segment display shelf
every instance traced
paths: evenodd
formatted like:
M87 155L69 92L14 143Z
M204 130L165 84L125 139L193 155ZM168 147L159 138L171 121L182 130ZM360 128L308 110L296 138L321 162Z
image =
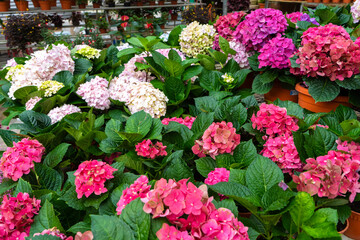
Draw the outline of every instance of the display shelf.
M278 2L293 3L298 3L299 4L306 3L306 1L298 1L284 0L269 0L269 2Z

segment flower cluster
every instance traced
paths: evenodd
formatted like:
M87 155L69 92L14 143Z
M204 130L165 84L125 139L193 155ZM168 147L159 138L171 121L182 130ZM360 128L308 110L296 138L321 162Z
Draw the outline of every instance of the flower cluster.
M293 12L289 14L286 14L286 18L287 18L293 23L297 23L295 22L300 21L301 16L305 13L302 12Z
M50 111L48 114L51 120L51 124L54 124L62 120L66 115L74 113L81 112L81 109L78 107L74 105L68 104L64 104L63 106L54 108L55 109L50 110Z
M62 240L73 240L73 237L68 237L64 234L59 231L61 230L58 230L55 226L54 228L48 229L43 230L41 233L36 233L35 232L34 237L36 236L45 235L49 235L58 237Z
M206 24L202 25L195 21L182 30L180 35L179 42L181 47L181 51L190 57L195 57L199 54L207 54L207 49L212 48L215 35L216 35L216 31L214 27L210 25Z
M343 196L348 192L352 193L349 198L350 202L354 201L356 194L360 192L359 176L358 170L360 167L360 159L356 157L352 157L352 153L330 150L327 155L317 157L316 159L310 158L306 160L307 163L304 168L305 171L298 176L294 175L293 178L294 182L298 184L297 189L299 191L305 191L312 195L316 194L320 197L325 197L332 199L338 196Z
M117 46L117 49L120 51L131 48L133 48L129 43L125 43L119 46Z
M296 51L296 47L292 41L292 39L283 37L279 35L278 35L263 46L264 47L260 49L260 55L258 56L259 62L259 68L270 66L272 68L281 69L290 67L289 66L289 62L288 64L289 59L294 53Z
M141 63L145 63L145 61L144 57L148 56L145 54L147 53L141 53L140 55L136 55L132 58L125 64L124 65L124 69L120 75L119 74L119 78L123 78L121 77L128 78L134 78L139 80L140 81L145 82L149 82L154 79L150 72L146 72L145 70L138 71L136 66L135 63L137 62Z
M0 161L0 170L5 178L9 178L16 182L24 174L28 174L33 167L34 169L34 162L40 163L42 156L45 151L43 145L36 140L32 140L24 138L19 142L13 143L13 147L8 147L6 151L3 154Z
M95 48L93 48L87 45L77 45L76 47L75 45L76 53L88 59L95 59L100 57L100 53L101 51Z
M172 121L177 122L186 126L187 126L190 130L192 126L196 118L197 117L190 117L180 118L174 117L172 118L165 118L162 120L162 124L167 125Z
M79 199L84 195L88 198L93 192L95 195L99 195L103 193L108 192L104 185L106 180L114 178L113 172L117 170L104 162L102 162L95 160L87 160L89 161L82 162L74 174L75 176L75 183L77 195Z
M14 66L18 65L16 61L15 62L15 58L13 58L8 60L7 61L7 62L5 66L4 65L3 69L10 67L16 67Z
M150 191L151 185L148 185L148 179L146 176L142 175L136 181L123 191L119 201L118 201L116 210L118 215L120 215L123 209L131 202L138 198L142 198L146 197L146 194Z
M279 168L288 173L294 171L301 171L303 165L300 159L299 155L295 146L294 141L292 136L280 136L276 137L271 137L267 139L263 149L261 152L262 155L269 158L279 166Z
M35 106L42 98L36 96L34 97L29 99L25 104L26 111L27 110L32 110Z
M231 48L236 51L236 54L234 55L229 55L228 60L233 59L239 64L240 68L241 68L243 69L251 67L249 65L248 58L253 55L252 54L247 52L245 46L239 42L233 40L229 42L230 48Z
M209 176L205 179L204 183L208 185L214 185L220 182L228 182L229 180L230 175L230 171L225 168L214 168L216 169L212 171L207 175Z
M209 154L214 160L216 155L227 153L233 153L236 146L240 144L240 134L236 134L236 130L231 122L227 123L223 121L220 123L212 123L209 127L204 133L201 139L195 141L195 145L192 148L193 153L200 157L204 157Z
M358 23L360 19L360 1L358 0L356 0L352 6L351 7L351 13L354 20L353 21L354 23Z
M304 33L302 37L302 47L299 48L298 58L296 61L300 66L300 71L305 75L313 77L329 77L331 81L339 80L342 81L346 78L348 78L360 72L358 67L360 63L360 47L350 39L349 35L343 27L330 24L318 27L310 28L306 31Z
M350 142L350 143L346 141L342 142L341 140L337 140L336 143L338 144L337 148L338 150L348 152L351 156L353 160L360 161L360 144L355 142Z
M297 119L296 119L288 115L287 116L287 112L286 108L282 108L278 106L271 104L266 104L264 103L260 105L260 110L255 114L251 117L252 127L257 130L264 131L269 137L273 137L282 135L289 136L292 134L292 131L296 131L300 128L297 124Z
M18 64L19 65L11 66L10 66L7 73L5 77L6 80L11 81L13 80L13 78L17 77L18 74L22 74L23 73L24 65Z
M311 18L307 13L303 13L300 18L300 21L306 21L318 26L320 25L316 20L316 18Z
M257 51L261 49L270 39L274 37L278 34L284 33L287 27L287 21L285 17L281 11L269 8L265 8L261 9L258 9L245 16L245 20L240 23L236 29L234 33L235 39L241 42L246 47L247 51Z
M146 139L136 145L135 148L136 151L138 156L154 159L159 156L167 156L166 147L160 142L156 142L154 145L150 139Z
M226 84L231 84L233 83L235 79L229 74L225 73L225 74L221 76L223 82L228 83Z
M173 49L167 48L169 49L157 49L156 51L160 53L167 58L169 58L169 54L170 50L173 50L177 52L180 57L181 57L181 58L183 62L186 58L182 52L181 52L177 49Z
M50 97L55 94L61 89L64 87L64 84L60 82L56 81L49 80L42 82L40 86L39 85L39 90L45 91L44 92L44 96L46 97Z
M40 206L40 201L34 198L30 198L29 194L25 193L19 192L17 197L9 197L5 196L0 207L0 238L12 240L13 239L23 239L29 235L31 225L33 222L33 217L38 214Z
M98 76L95 77L88 82L81 84L76 92L79 96L81 96L84 101L88 104L88 106L103 110L111 108L110 107L111 102L109 98L110 96L108 89L108 86L109 82L105 79Z

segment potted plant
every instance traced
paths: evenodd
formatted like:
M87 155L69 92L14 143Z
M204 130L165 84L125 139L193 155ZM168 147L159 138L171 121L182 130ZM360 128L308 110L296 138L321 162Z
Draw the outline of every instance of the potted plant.
M115 1L113 0L105 0L105 2L108 6L109 7L115 7Z
M96 26L98 27L100 32L102 33L106 33L109 27L109 23L107 19L105 18L107 17L101 16L95 21Z
M50 16L51 21L54 25L57 28L61 28L63 24L63 21L61 16L57 14L53 14L55 15Z
M28 11L28 1L24 0L15 0L15 4L16 4L18 10L21 11Z
M72 21L73 26L79 26L80 24L81 19L82 21L82 17L80 12L72 12L72 14L70 18L71 23Z
M39 0L39 3L41 10L50 10L51 8L51 4L50 0Z
M33 5L35 8L40 7L39 2L38 0L32 0Z
M259 9L260 8L265 8L265 0L258 0Z
M102 1L100 0L101 1L97 0L92 0L93 6L93 8L100 8L100 7L102 3Z
M158 12L154 14L155 19L155 23L157 23L159 25L161 29L164 29L165 28L165 24L166 24L169 18L169 12L165 11L161 11L163 12Z
M71 9L72 7L72 1L70 0L60 0L61 5L62 9Z
M171 17L170 19L173 21L176 21L178 17L178 15L179 9L176 7L172 7L171 9L170 7L169 13Z
M76 0L79 8L81 9L85 9L86 7L86 5L88 1L86 0Z
M158 5L165 5L165 1L163 0L159 0L158 3Z
M9 10L8 3L7 1L3 0L1 1L0 2L0 12L5 12Z

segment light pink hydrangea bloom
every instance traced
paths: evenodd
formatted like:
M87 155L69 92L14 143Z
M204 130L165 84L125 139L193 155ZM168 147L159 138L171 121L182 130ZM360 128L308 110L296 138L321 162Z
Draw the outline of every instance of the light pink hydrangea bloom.
M245 46L239 42L233 40L229 42L230 48L231 48L236 51L236 54L234 55L229 55L228 60L233 59L239 64L240 68L244 69L246 68L250 68L248 60L249 57L253 55L253 53L248 53L246 50Z
M138 71L136 66L135 63L137 62L142 63L146 63L144 57L148 57L146 53L142 53L138 55L136 55L132 58L126 63L124 64L124 68L123 72L119 75L119 78L125 77L126 78L134 78L142 82L149 82L154 79L156 78L152 76L151 77L151 73L144 70Z
M207 175L209 176L205 179L204 183L208 185L214 185L220 182L228 182L229 180L230 175L230 171L225 168L214 168L216 169L212 171Z
M118 215L120 215L123 209L131 202L138 198L144 198L149 191L152 185L148 185L148 179L145 175L141 175L136 181L123 191L119 201L118 201L116 210Z
M356 0L352 6L351 7L351 13L354 20L353 21L354 23L358 23L360 19L360 1L358 0Z
M51 124L54 124L60 121L67 115L74 113L81 112L81 109L75 105L65 104L63 106L54 108L55 109L50 110L50 113L49 111L48 115L51 119Z
M89 106L98 109L102 110L109 109L111 103L109 98L110 96L109 92L108 87L109 82L104 78L102 78L98 76L95 77L88 82L81 84L76 92L79 96L81 96L83 100L85 100L88 105Z
M240 134L236 134L236 130L231 122L227 123L223 121L220 123L212 123L209 127L204 133L201 139L195 141L195 145L192 148L193 153L200 157L204 157L209 154L214 160L216 156L220 154L228 153L232 154L236 146L240 144Z
M24 174L28 174L33 167L34 169L34 162L40 163L45 150L44 146L36 140L32 140L25 138L19 142L13 143L13 147L8 147L6 151L3 153L0 164L0 171L2 171L4 177L12 179L13 181L17 181Z
M136 145L135 147L135 151L136 151L138 156L154 159L159 156L167 156L166 147L160 142L156 142L154 145L150 139L146 139Z
M29 194L25 193L19 192L17 197L9 197L5 196L0 207L0 239L11 240L20 239L22 240L29 236L30 228L33 221L33 217L38 214L40 206L40 201L34 198L30 198Z
M196 118L197 117L190 117L180 118L174 117L172 118L165 118L162 120L162 124L167 125L169 124L169 122L173 121L177 122L186 126L190 129L191 129L192 125Z
M15 62L15 58L13 58L8 60L7 61L7 62L5 66L2 68L4 69L8 67L16 67L14 66L18 65L16 61Z
M183 62L186 58L185 55L177 49L173 49L170 48L166 49L157 49L156 51L160 53L167 58L169 58L169 54L170 50L174 50L178 53L182 60Z
M61 230L59 230L55 227L51 229L47 229L43 230L41 233L36 233L35 232L34 237L36 236L45 235L49 235L58 237L62 240L73 240L73 237L68 237L64 234L59 231Z
M29 99L25 104L26 111L27 110L32 110L39 101L43 99L41 98L36 96L34 97Z
M114 178L113 173L118 170L103 162L95 160L87 160L89 161L82 162L74 174L75 176L75 183L77 195L79 199L84 195L88 198L93 192L96 195L100 195L103 193L108 192L104 185L107 180Z

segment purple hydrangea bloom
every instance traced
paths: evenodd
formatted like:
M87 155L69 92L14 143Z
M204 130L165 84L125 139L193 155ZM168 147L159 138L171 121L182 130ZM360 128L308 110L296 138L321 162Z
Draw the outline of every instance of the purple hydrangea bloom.
M301 14L300 21L306 21L318 26L320 25L316 20L315 18L311 18L308 14L304 13L302 16Z

